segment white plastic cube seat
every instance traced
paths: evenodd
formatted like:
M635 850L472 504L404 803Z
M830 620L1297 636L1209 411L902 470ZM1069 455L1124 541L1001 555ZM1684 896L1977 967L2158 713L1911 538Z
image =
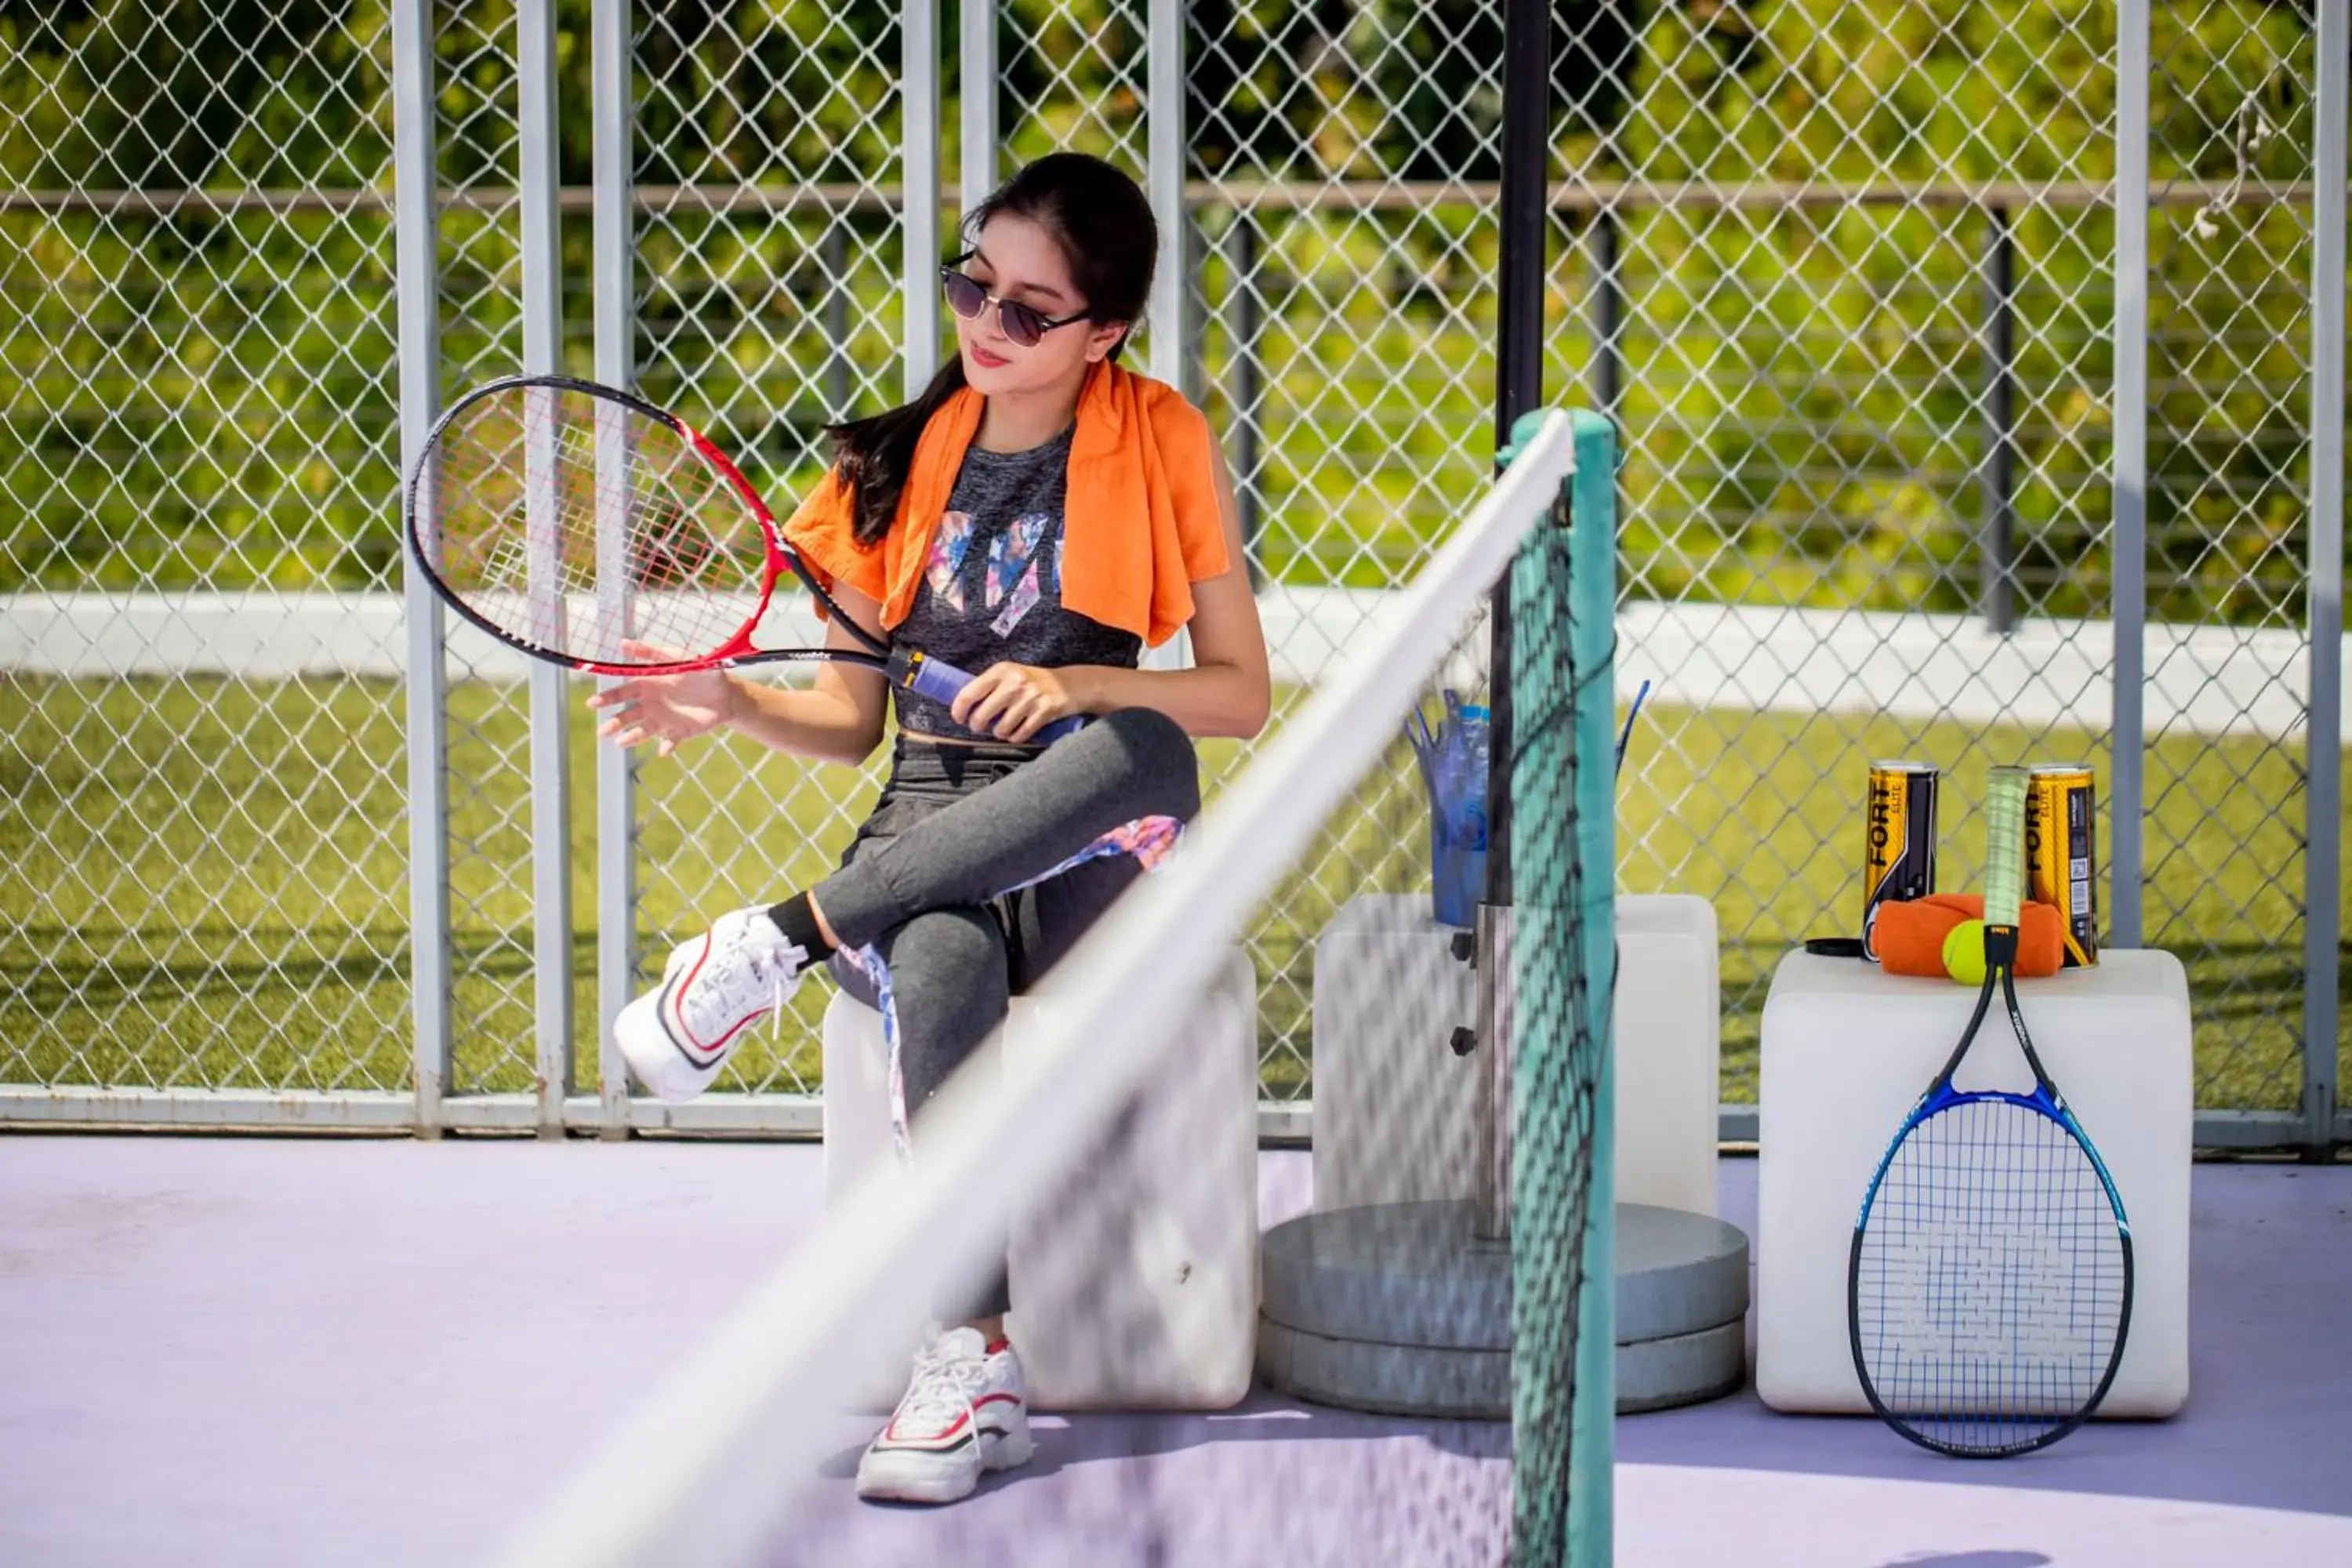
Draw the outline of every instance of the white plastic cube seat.
M1384 1203L1465 1199L1475 1195L1479 1060L1455 1055L1449 1044L1455 1027L1475 1024L1476 977L1471 966L1452 955L1454 929L1435 922L1427 893L1363 895L1348 901L1318 937L1314 963L1314 1193L1320 1211ZM1717 1216L1719 1020L1717 926L1710 902L1687 895L1621 895L1615 900L1620 969L1615 995L1617 1200Z
M1764 1403L1785 1413L1865 1413L1869 1407L1853 1363L1847 1327L1847 1271L1853 1230L1870 1179L1904 1118L1957 1044L1977 993L1948 980L1891 975L1866 963L1795 952L1779 965L1763 1015L1760 1052L1756 1384ZM2104 952L2095 967L2018 982L2019 1006L2044 1065L2110 1171L2126 1210L2134 1243L2135 1290L2124 1355L2100 1415L2157 1418L2178 1413L2188 1397L2189 1201L2193 1129L2192 1026L2184 969L2172 954L2150 949ZM1957 1088L2031 1089L2032 1079L1998 1002L1955 1079Z
M1066 1181L1013 1216L1007 1264L1012 1301L1007 1330L1020 1353L1032 1405L1045 1409L1224 1409L1241 1401L1250 1389L1255 1353L1258 1241L1256 1119L1258 1090L1255 974L1246 956L1233 952L1126 1110ZM895 1171L881 1015L844 992L835 994L824 1022L824 1149L829 1204L876 1167ZM860 1378L864 1404L886 1409L900 1393L929 1302L908 1302L895 1342L902 1347ZM1016 996L1003 1028L1005 1058L1017 1063L1035 1025L1036 1005Z

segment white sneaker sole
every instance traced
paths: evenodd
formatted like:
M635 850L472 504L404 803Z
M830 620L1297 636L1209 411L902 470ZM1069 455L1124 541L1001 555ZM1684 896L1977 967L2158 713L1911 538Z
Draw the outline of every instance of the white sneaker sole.
M869 1451L860 1464L856 1479L856 1494L864 1500L944 1504L961 1500L975 1490L982 1474L1020 1468L1028 1463L1034 1454L1034 1439L1025 1429L982 1443L980 1459L942 1460L940 1456L916 1449Z
M663 985L628 1003L614 1021L614 1040L636 1080L657 1100L666 1103L681 1103L696 1098L714 1081L725 1055L707 1068L697 1068L675 1045L657 1011L669 984L666 975Z
M694 1100L713 1083L730 1051L724 1049L709 1066L698 1068L676 1045L659 1015L661 1002L672 981L707 952L708 937L698 937L675 947L665 963L661 982L653 991L628 1003L614 1021L615 1041L636 1080L660 1102L677 1104Z

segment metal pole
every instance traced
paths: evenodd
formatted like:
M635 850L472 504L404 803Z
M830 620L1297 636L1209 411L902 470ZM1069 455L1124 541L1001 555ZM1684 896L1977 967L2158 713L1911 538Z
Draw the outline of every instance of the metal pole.
M593 259L594 357L598 381L625 389L633 382L634 263L631 200L633 121L630 0L595 0L592 16ZM623 1137L628 1127L630 1092L626 1067L614 1041L614 1022L635 989L634 939L635 902L634 762L630 754L611 744L598 744L596 754L598 1062L600 1121L605 1137ZM599 613L625 625L629 574L625 556L625 518L604 515L605 497L627 494L624 485L599 483ZM630 458L617 420L599 432L598 469L620 476Z
M1180 187L1180 210L1181 216L1181 253L1185 260L1182 274L1183 320L1190 324L1185 342L1182 390L1186 398L1197 405L1205 400L1208 383L1207 270L1203 258L1212 247L1201 210Z
M1985 458L1979 479L1984 519L1980 543L1980 611L1992 632L2005 636L2014 629L2012 520L2014 433L2012 394L2014 244L2007 210L1996 203L1986 209L1989 225L1984 281L1985 344L1984 431Z
M922 392L939 368L940 291L936 270L943 258L940 245L939 127L939 53L937 0L902 0L902 211L903 394L911 400Z
M1620 271L1622 249L1620 223L1614 208L1603 206L1594 212L1589 230L1591 251L1594 353L1594 396L1597 409L1606 417L1615 420L1623 384L1622 354L1623 289Z
M451 970L445 674L441 605L414 560L404 556L404 594L407 649L406 754L415 1122L420 1134L438 1131L451 1061ZM393 9L395 206L394 224L402 475L411 476L438 411L439 366L434 60L431 40L432 0L395 0ZM421 499L430 503L430 483L421 487Z
M1547 116L1544 110L1549 86L1549 0L1507 0L1503 77L1496 416L1496 448L1507 444L1514 421L1540 404L1542 293L1545 282ZM1478 970L1478 1020L1480 1188L1475 1228L1491 1240L1510 1237L1511 1038L1508 1014L1508 911L1513 900L1510 777L1514 739L1510 681L1513 639L1507 576L1492 594L1486 885L1477 920L1474 951Z
M541 1136L562 1137L564 1102L572 1088L572 979L568 746L570 691L564 670L533 660L529 674L534 936L535 1074ZM517 63L522 285L523 367L527 374L553 373L561 368L562 316L553 0L518 0ZM539 466L532 455L542 442L546 485L528 484L527 510L550 521L527 527L533 600L546 600L545 614L563 616L560 543L553 535L552 421L527 434L527 470Z
M849 264L848 226L853 218L845 212L824 215L824 228L819 249L824 276L823 327L828 349L824 381L825 419L830 422L847 418L853 399L853 368L850 346L849 294L846 278Z
M1229 405L1232 412L1230 468L1233 475L1239 524L1255 587L1262 579L1255 549L1260 525L1259 496L1256 478L1259 458L1258 421L1260 391L1256 348L1259 325L1255 279L1258 251L1255 219L1249 210L1235 208L1224 233L1228 277L1226 300L1230 302L1231 363Z
M2109 945L2126 949L2142 945L2145 658L2147 271L2150 39L2149 0L2121 0L2118 16L2113 424L2112 489L2113 668L2111 900Z
M2318 84L2315 110L2313 297L2311 415L2313 434L2308 622L2311 657L2305 872L2305 1108L2309 1152L2318 1156L2333 1145L2338 1085L2342 758L2341 745L2346 380L2347 46L2347 8L2343 0L2320 5L2317 27Z
M1148 14L1147 125L1148 140L1148 195L1158 224L1160 249L1150 309L1150 367L1152 377L1181 388L1187 354L1184 304L1186 291L1185 243L1183 54L1181 0L1150 0Z
M1182 0L1150 0L1147 16L1147 193L1158 226L1159 252L1153 278L1147 341L1150 375L1175 388L1183 389L1190 355L1185 305L1187 291L1187 211L1184 186L1185 129L1184 125ZM1181 668L1191 664L1189 634L1180 631L1159 648L1147 650L1141 663L1149 668Z
M960 16L960 163L959 206L968 214L996 185L998 159L996 20L996 0L961 0Z

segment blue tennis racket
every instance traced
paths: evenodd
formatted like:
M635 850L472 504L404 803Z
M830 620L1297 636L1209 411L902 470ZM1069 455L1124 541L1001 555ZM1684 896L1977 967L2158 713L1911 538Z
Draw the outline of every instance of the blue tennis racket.
M2027 775L2021 768L1994 768L1989 784L1984 981L1961 1040L1903 1123L1873 1178L1857 1220L1849 1260L1849 1333L1855 1367L1874 1412L1906 1437L1938 1453L1970 1458L2008 1457L2048 1446L2089 1420L2107 1393L2123 1353L2133 1299L2133 1247L2125 1209L2101 1158L2043 1068L2021 1014L2014 982ZM2034 1080L2032 1093L1955 1090L1952 1077L1975 1043L1997 990Z

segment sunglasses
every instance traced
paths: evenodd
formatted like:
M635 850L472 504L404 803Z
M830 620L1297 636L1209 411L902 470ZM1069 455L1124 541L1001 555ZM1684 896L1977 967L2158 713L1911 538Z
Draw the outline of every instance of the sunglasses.
M1034 346L1049 330L1090 319L1089 312L1082 310L1059 318L1048 318L1030 306L988 294L984 287L959 268L977 252L968 252L941 268L940 278L946 301L956 315L966 320L976 320L990 302L996 303L1000 328L1010 342L1024 348Z

